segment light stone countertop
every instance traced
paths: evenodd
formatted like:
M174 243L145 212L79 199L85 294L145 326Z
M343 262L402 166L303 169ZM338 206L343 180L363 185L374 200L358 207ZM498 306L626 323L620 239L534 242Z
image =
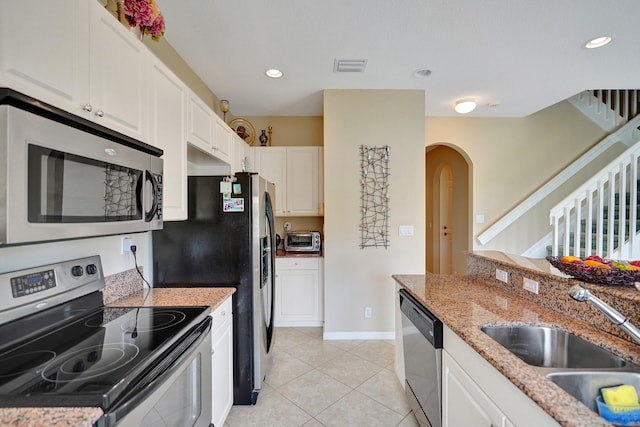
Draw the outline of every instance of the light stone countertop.
M198 288L146 288L138 291L128 296L116 300L107 305L112 307L141 306L210 306L212 312L235 292L235 288L221 287L200 287Z
M40 427L44 426L51 427L92 427L93 423L99 419L103 414L102 408L48 408L34 407L32 408L0 408L0 425L8 427Z
M107 306L117 307L146 306L210 306L212 311L220 305L235 292L235 288L158 288L150 289L146 288L107 304ZM52 427L91 427L103 414L102 409L90 407L70 408L28 407L30 408L0 408L0 426L15 427L39 427L43 426Z
M488 284L481 277L470 275L394 275L393 278L438 317L446 325L559 423L564 426L581 427L610 426L607 422L544 377L542 373L528 365L481 331L479 327L489 324L522 323L558 326L599 345L633 362L640 364L640 346L621 338L606 333L592 325L565 315Z

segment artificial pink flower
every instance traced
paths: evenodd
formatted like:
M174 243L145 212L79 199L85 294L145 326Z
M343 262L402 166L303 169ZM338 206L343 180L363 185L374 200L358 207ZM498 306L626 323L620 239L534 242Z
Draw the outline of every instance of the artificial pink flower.
M128 22L131 27L139 26L143 34L151 34L153 39L157 41L164 34L165 26L163 17L155 0L123 0L123 11Z

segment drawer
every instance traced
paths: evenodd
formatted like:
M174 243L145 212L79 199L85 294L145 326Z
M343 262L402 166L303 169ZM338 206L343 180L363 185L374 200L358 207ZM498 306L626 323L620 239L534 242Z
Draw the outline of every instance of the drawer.
M285 269L318 270L320 263L320 257L291 257L289 258L276 258L276 271Z
M214 331L224 323L226 319L232 316L232 297L230 296L210 314L212 318L212 331Z

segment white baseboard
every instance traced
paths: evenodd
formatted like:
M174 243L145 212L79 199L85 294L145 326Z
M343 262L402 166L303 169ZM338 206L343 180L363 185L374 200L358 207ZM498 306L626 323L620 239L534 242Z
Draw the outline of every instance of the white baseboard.
M324 323L323 321L279 321L274 323L275 328L276 327L322 327Z
M395 340L395 332L392 331L388 332L384 332L371 331L367 332L324 332L323 337L324 340Z

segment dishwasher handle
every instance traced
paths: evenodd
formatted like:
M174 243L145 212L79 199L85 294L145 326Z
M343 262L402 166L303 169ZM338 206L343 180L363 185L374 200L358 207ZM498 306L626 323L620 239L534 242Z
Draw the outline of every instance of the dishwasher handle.
M436 316L427 309L405 290L401 289L399 292L400 300L400 308L403 314L431 344L435 348L443 348L443 324Z

